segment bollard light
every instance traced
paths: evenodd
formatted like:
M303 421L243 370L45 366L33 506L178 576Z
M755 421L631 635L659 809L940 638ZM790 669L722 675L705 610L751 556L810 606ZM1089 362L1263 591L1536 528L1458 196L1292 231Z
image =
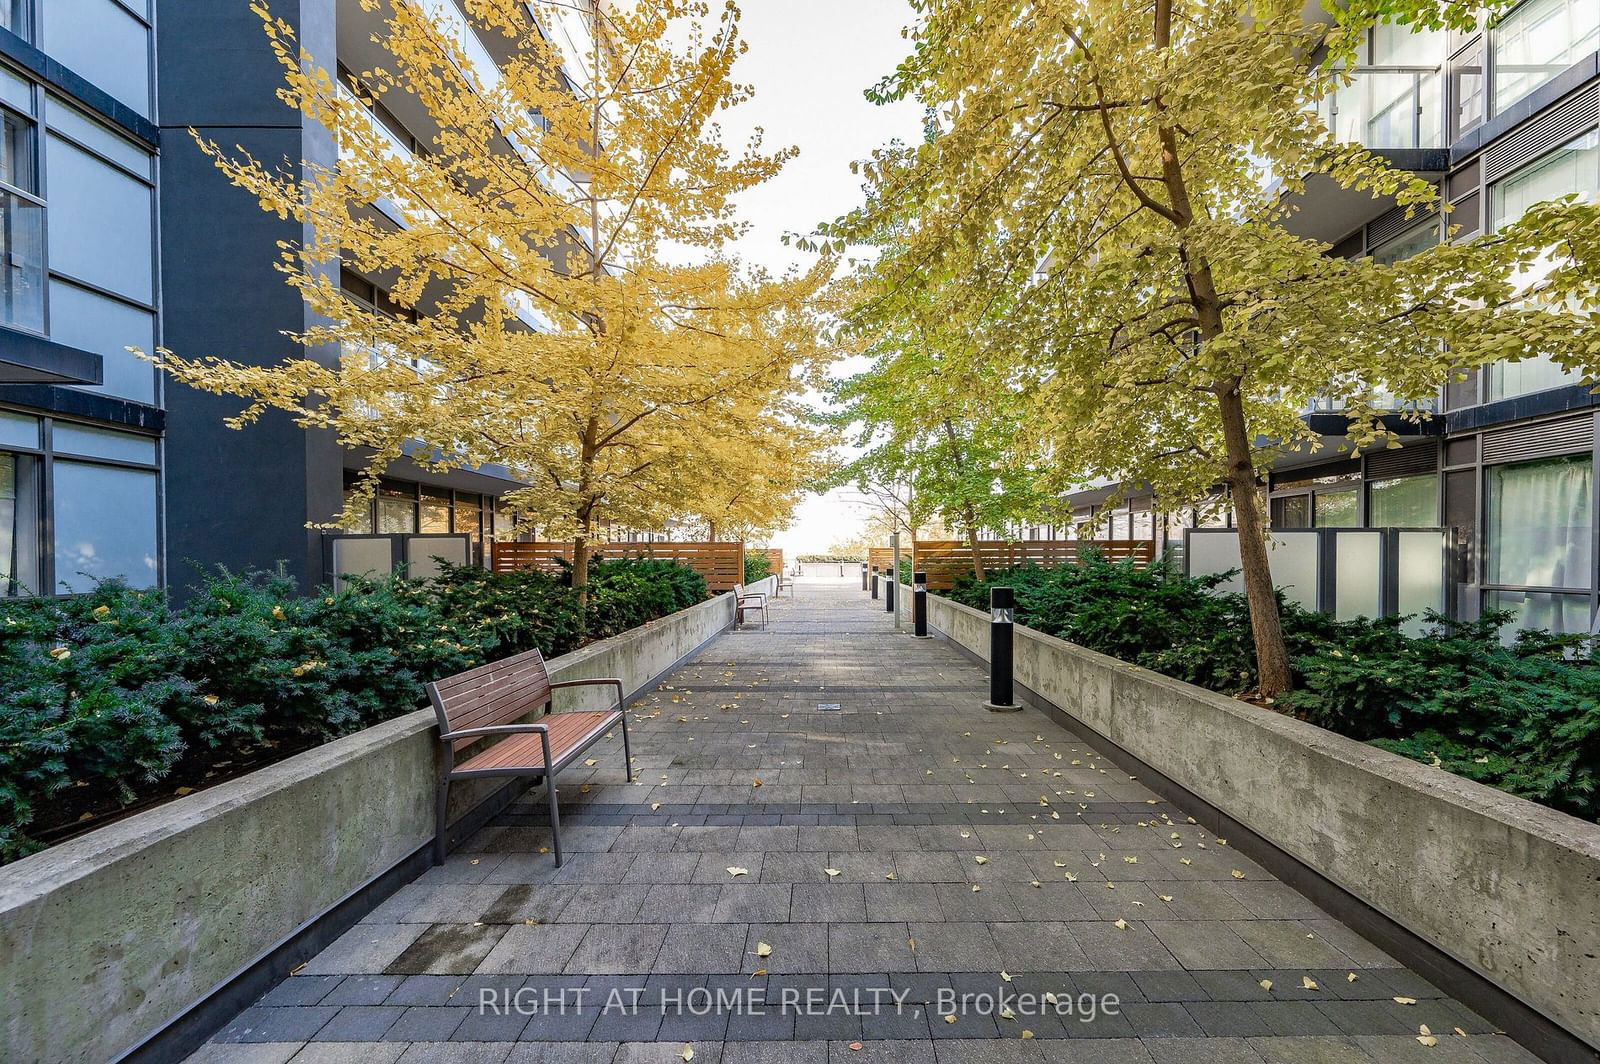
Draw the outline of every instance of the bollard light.
M886 574L886 580L884 592L885 604L885 611L895 615L896 609L896 588L897 582L894 575Z
M876 601L879 597L879 576L878 567L874 565L871 570L871 575L870 598Z
M921 570L913 574L912 590L913 594L913 635L917 638L931 638L928 631L927 574Z
M1015 702L1013 688L1013 649L1015 610L1014 601L1014 589L1010 587L992 587L990 597L991 618L990 639L990 698L986 705L989 710L997 712L1019 711L1022 707Z
M861 566L861 570L862 588L864 591L868 589L868 565L864 561Z

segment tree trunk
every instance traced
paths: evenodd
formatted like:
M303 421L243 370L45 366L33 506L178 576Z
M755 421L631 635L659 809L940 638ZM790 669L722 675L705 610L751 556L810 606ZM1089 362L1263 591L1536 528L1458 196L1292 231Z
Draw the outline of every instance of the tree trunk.
M587 527L573 539L573 550L572 584L577 593L579 609L586 608L588 597L587 587L589 570L590 550L589 531Z
M713 543L717 541L717 523L714 521L708 521L708 541Z
M1218 400L1227 454L1227 476L1237 528L1242 572L1256 650L1259 694L1267 698L1276 697L1291 688L1292 679L1269 562L1264 518L1262 514L1241 396L1236 382L1230 387L1219 389Z
M985 569L979 550L975 515L971 502L963 504L962 514L972 555L975 578L980 582L986 579ZM959 441L951 420L946 418L943 424L950 447L954 464L958 473L964 473L964 460Z
M986 579L986 573L980 551L978 535L970 507L968 507L965 515L967 536L973 559L974 575L980 583Z

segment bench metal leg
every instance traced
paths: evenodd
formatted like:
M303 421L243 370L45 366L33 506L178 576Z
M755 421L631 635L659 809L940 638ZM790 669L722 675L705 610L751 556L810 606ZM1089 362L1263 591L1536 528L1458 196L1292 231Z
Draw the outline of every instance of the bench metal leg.
M545 776L550 824L552 832L552 843L555 859L555 865L559 868L562 864L562 854L559 837L560 829L557 796L552 773Z
M447 824L449 781L448 776L442 776L437 787L436 808L436 835L434 845L434 863L442 866L446 860Z
M621 719L621 723L625 761L625 771L628 782L634 782L634 771L632 765L631 753L625 709Z

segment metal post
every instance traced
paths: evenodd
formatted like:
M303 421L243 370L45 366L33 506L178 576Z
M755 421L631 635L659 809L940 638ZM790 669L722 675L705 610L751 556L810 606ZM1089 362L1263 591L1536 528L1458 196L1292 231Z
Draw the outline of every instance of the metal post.
M864 591L868 589L868 567L867 563L863 562L861 568L862 588Z
M900 582L901 568L900 537L898 532L891 535L891 547L893 555L893 574L894 578L893 591L890 608L893 612L896 631L900 631L902 627L902 620L899 608L899 599L898 586Z
M926 572L918 571L913 574L913 635L917 638L931 638L928 631L927 576Z
M871 566L870 598L876 601L879 597L879 575L878 566Z
M896 611L896 603L895 599L896 587L896 582L893 576L886 576L886 580L884 588L885 612L896 613L896 621L898 627L898 615Z
M999 712L1019 711L1022 707L1014 701L1013 688L1014 591L1012 587L991 587L990 684L990 698L986 705L989 710Z

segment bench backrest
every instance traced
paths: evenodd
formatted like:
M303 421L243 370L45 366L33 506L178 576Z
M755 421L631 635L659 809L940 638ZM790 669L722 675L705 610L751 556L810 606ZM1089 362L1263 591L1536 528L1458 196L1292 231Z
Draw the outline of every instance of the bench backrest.
M428 684L427 691L438 716L441 733L468 729L503 725L516 722L551 700L551 689L545 663L540 650L529 651L480 666ZM470 745L483 737L471 737L453 742L456 750Z

